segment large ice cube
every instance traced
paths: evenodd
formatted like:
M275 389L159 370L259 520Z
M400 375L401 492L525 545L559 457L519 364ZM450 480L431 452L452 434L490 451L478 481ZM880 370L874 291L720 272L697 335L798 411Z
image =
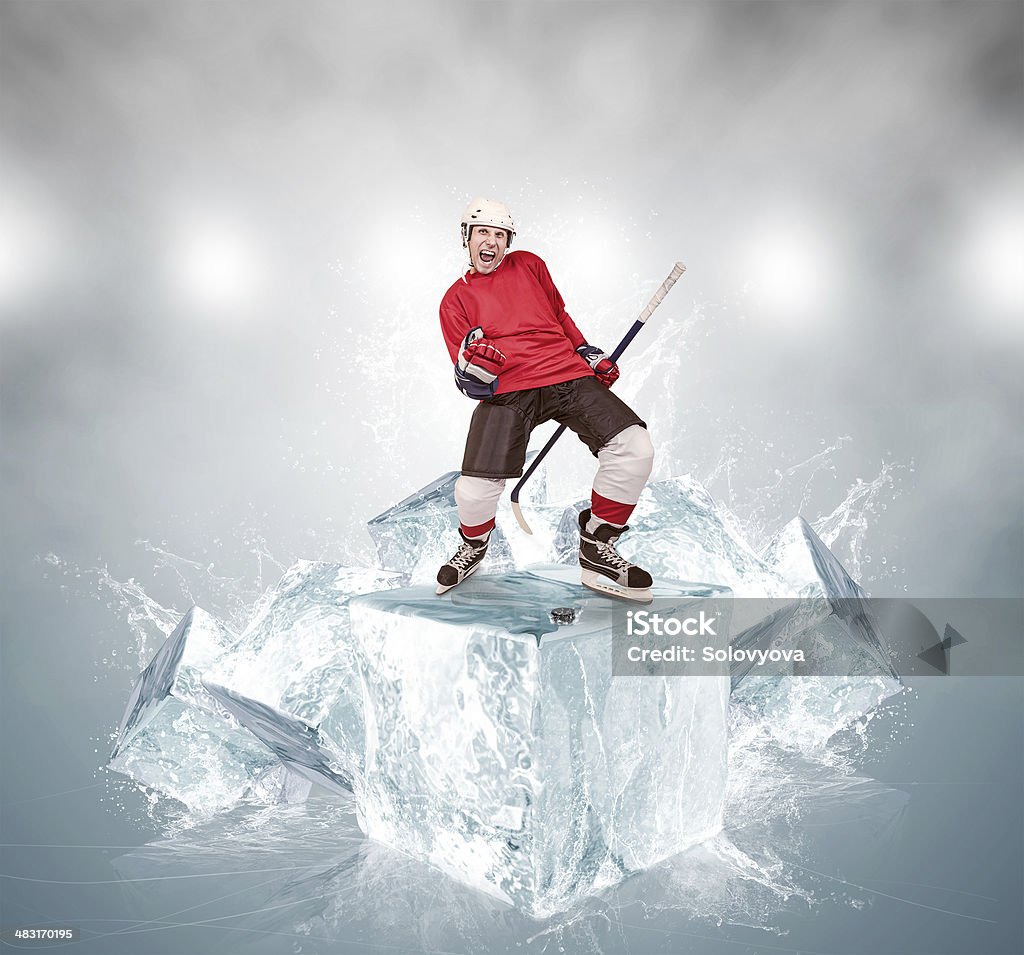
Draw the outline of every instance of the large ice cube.
M360 823L367 834L539 917L568 907L582 897L699 842L721 828L726 778L728 677L612 676L612 600L580 590L577 570L555 567L492 577L476 576L439 599L430 588L411 588L358 597L351 602L352 634L362 652L366 742L365 775L355 791ZM722 596L721 588L661 587L655 596L676 600L680 610L701 596ZM560 627L551 622L551 610L564 607L575 611L575 622Z
M249 795L272 800L304 798L305 793L290 784L291 775L274 754L244 729L217 702L202 683L203 670L237 640L221 622L196 606L189 610L137 680L120 726L108 767L176 799L197 812L208 813L235 805Z

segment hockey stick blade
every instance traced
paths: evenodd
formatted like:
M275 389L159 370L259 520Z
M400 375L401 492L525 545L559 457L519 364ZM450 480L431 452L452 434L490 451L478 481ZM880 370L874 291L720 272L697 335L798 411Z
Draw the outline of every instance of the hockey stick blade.
M511 507L514 515L519 525L526 534L532 536L533 532L525 519L518 501L511 501Z

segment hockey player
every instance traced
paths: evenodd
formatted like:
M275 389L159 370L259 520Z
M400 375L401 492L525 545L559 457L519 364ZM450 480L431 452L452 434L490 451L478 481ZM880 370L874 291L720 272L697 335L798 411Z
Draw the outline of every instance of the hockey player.
M437 594L445 593L477 570L486 553L498 502L507 478L521 477L532 429L550 419L568 425L599 459L590 506L579 515L581 580L586 587L628 599L650 601L652 576L617 553L615 547L651 471L654 451L644 422L609 389L620 374L617 367L600 348L589 344L571 319L543 260L528 251L508 251L516 232L511 214L502 202L478 198L469 204L461 223L463 248L468 249L470 264L465 274L448 289L440 305L440 325L454 366L455 384L465 395L479 402L471 420L461 472L455 487L461 542L453 557L437 572Z

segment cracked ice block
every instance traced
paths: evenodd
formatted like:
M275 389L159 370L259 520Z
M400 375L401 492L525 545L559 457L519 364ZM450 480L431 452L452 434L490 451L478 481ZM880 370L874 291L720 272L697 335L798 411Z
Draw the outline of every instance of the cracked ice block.
M301 786L291 785L291 775L274 754L245 730L215 701L202 682L203 670L236 641L234 636L221 622L196 606L189 610L137 680L128 703L108 767L176 799L197 812L208 813L231 806L248 797L274 801L306 798Z
M359 823L367 835L431 864L459 880L540 917L569 907L580 899L701 841L721 829L727 766L728 676L612 676L612 600L580 589L576 570L553 566L492 577L476 576L440 598L429 588L409 588L355 598L351 603L352 635L362 651L366 742L365 773L355 788ZM661 606L692 607L697 597L721 596L728 591L707 586L672 587L655 583ZM554 608L572 608L575 621L562 627L550 621Z

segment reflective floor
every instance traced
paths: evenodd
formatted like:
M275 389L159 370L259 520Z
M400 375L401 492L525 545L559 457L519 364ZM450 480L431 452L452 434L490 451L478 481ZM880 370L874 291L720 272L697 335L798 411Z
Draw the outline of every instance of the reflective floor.
M30 705L21 717L50 743L50 759L33 775L4 772L2 924L61 924L79 927L82 940L64 948L81 953L348 952L650 952L1019 953L1022 949L1022 680L1006 678L918 679L907 694L886 704L860 735L849 733L813 758L785 753L762 740L734 750L726 829L720 836L553 919L535 922L361 836L350 805L322 793L296 807L242 807L205 823L175 817L173 807L146 798L101 770L91 772L77 752L62 765L78 774L61 789L40 786L57 775L70 730L53 726L51 708ZM5 732L5 750L31 747L32 739ZM102 709L78 703L81 720L100 719Z

